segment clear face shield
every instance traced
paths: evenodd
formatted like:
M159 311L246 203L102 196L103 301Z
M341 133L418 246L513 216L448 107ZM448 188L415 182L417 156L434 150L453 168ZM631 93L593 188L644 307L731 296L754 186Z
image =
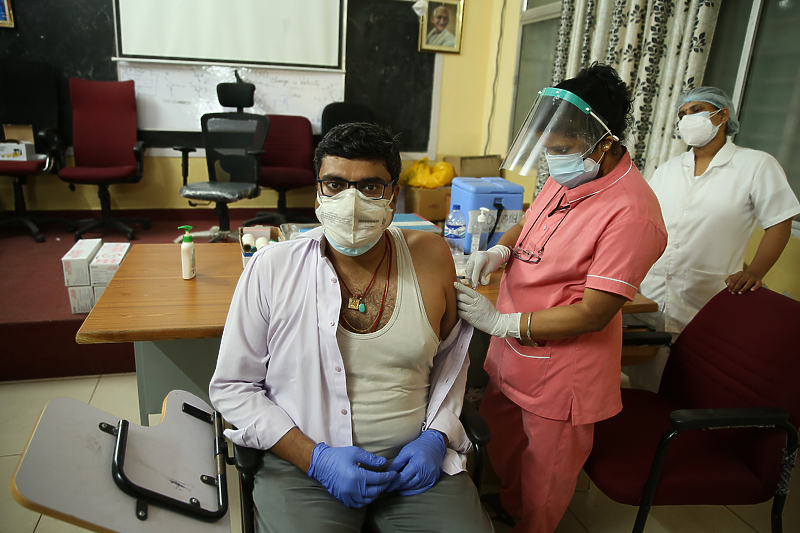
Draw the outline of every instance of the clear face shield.
M584 160L592 152L599 141L612 134L600 117L596 115L588 104L578 96L564 89L544 88L539 94L521 129L517 135L501 167L521 175L530 176L539 174L540 158L546 153L551 156L561 156L579 153Z

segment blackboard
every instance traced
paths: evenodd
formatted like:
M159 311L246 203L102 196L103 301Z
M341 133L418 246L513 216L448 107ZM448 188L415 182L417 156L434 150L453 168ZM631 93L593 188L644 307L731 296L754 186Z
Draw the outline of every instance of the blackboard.
M347 0L345 100L366 104L372 108L378 121L389 126L399 135L403 151L416 152L427 151L431 118L434 64L434 54L417 51L419 24L410 2L395 0ZM1 56L41 61L53 64L60 74L61 132L69 139L71 130L71 116L67 79L75 77L105 81L117 79L117 66L114 57L114 20L112 0L75 0L71 2L55 2L51 0L25 0L13 3L16 28L0 28L0 52ZM191 144L196 144L200 136L178 132L142 132L139 136L151 146L171 147L185 138Z
M40 61L54 65L59 75L59 90L60 128L63 136L70 140L72 127L68 82L70 77L107 81L117 80L117 68L111 58L114 54L114 39L113 8L111 0L76 0L69 2L46 0L26 0L13 2L15 28L0 28L0 53L4 57Z
M399 135L402 150L408 152L425 152L428 148L431 118L435 55L427 52L418 52L419 19L411 8L411 2L392 0L348 0L346 57L345 100L366 104L373 110L379 123L387 124Z

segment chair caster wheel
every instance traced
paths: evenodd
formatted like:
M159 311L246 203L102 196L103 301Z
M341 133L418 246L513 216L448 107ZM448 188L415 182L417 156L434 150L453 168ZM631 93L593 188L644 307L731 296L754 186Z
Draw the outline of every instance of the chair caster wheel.
M37 234L33 236L35 242L40 243L44 242L45 240L45 239L44 235L40 234Z
M135 238L135 233L132 231L127 233L127 239L130 240L134 240Z
M152 222L148 221L144 223L143 224L143 228L147 230L151 229L151 223Z

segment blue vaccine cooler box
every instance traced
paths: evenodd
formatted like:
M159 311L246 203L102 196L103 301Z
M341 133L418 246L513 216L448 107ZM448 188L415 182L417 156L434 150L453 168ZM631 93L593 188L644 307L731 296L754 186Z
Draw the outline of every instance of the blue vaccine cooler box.
M489 209L488 225L487 234L495 227L494 234L487 244L486 248L494 246L505 231L519 222L523 215L523 198L524 188L500 177L481 178L457 177L452 180L450 211L456 203L468 220L466 237L464 243L465 253L469 254L472 237L477 225L481 206ZM498 222L498 211L501 217Z

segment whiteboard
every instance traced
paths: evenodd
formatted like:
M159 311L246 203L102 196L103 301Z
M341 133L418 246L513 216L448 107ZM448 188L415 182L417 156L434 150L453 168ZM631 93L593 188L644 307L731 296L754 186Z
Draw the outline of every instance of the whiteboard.
M218 83L235 81L235 69L244 81L252 83L256 86L254 107L244 111L261 114L300 115L310 119L315 134L320 134L322 109L329 103L344 100L344 72L255 68L206 65L188 65L165 63L118 61L118 80L123 81L134 80L137 105L138 128L144 130L169 131L200 131L200 117L205 113L231 110L218 105L216 87Z

